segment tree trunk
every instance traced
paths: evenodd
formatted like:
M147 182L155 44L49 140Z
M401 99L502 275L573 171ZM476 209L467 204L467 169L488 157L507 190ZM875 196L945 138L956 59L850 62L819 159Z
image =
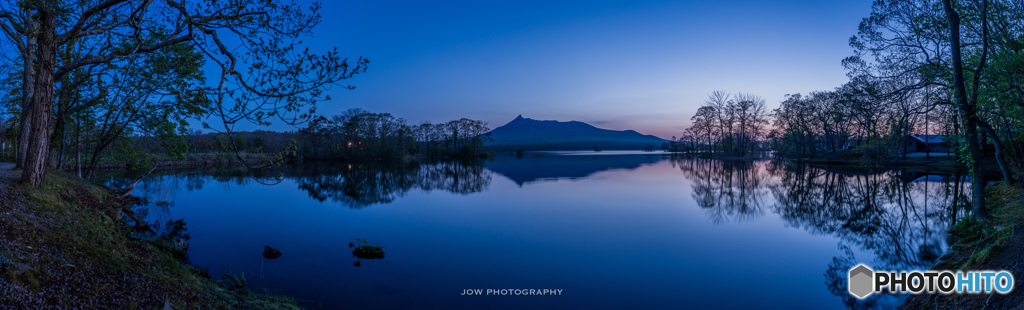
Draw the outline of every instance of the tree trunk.
M949 25L950 33L950 45L953 69L953 81L955 93L955 102L966 122L964 130L971 158L972 182L972 217L976 220L984 220L988 218L989 214L985 206L985 183L981 167L981 150L978 131L978 119L975 105L967 99L963 70L963 62L961 54L960 37L960 18L958 14L953 8L950 0L944 0L943 5Z
M986 182L984 179L982 168L982 156L977 127L977 117L969 117L966 126L966 138L968 141L968 150L972 158L972 164L971 168L972 172L972 216L977 220L983 220L988 218L988 211L985 206L985 192ZM971 108L970 112L975 112Z
M1007 164L1004 160L1003 155L1003 146L998 136L994 130L988 124L983 121L979 121L979 125L981 129L987 133L990 137L995 147L995 157L998 165L1004 178L1004 183L1009 184L1013 184L1014 182L1012 175Z
M16 168L24 168L25 160L30 139L29 136L31 129L31 118L28 116L31 105L35 87L35 74L34 62L36 54L35 50L36 39L30 36L26 43L26 53L22 55L23 60L22 93L22 115L19 130L19 136L15 147L16 159Z
M39 31L37 39L37 64L34 91L29 109L23 112L23 117L28 119L31 124L28 139L28 146L24 159L24 168L21 181L30 187L39 187L43 182L45 175L48 156L50 135L49 128L52 110L52 106L56 52L55 12L51 11L55 4L51 3L39 4Z

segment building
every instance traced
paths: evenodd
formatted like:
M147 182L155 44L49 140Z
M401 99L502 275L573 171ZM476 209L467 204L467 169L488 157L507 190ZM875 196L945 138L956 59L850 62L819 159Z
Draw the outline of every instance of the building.
M948 153L951 151L949 146L946 142L946 135L909 135L905 140L904 145L906 153L931 152L934 153Z

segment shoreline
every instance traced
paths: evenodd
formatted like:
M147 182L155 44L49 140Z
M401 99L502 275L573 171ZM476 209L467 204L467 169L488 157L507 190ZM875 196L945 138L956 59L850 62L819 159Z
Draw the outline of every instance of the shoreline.
M110 189L90 183L65 172L51 170L43 187L36 189L25 188L16 182L18 173L10 163L0 163L0 247L0 308L51 308L55 307L177 309L213 308L276 309L299 309L295 301L266 291L249 291L243 281L215 281L204 271L182 260L180 252L176 252L176 240L165 236L139 235L125 220L121 207L134 201L134 197L120 198Z
M942 256L939 261L931 270L1006 270L1018 277L1024 275L1024 217L1024 189L1019 185L998 185L990 185L987 194L992 215L988 220L982 223L962 219L947 232L952 250ZM1017 282L1014 289L1006 294L918 294L909 296L900 309L1018 309L1024 306L1024 288Z

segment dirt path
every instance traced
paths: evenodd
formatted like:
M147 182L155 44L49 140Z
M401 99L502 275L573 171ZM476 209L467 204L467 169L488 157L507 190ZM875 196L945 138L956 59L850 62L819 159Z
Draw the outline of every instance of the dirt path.
M10 163L0 162L0 176L2 176L6 179L7 175L12 175L14 174L12 170L14 169L15 165L14 163ZM7 180L2 180L2 181L6 181Z
M16 199L19 197L13 197L10 189L10 185L17 180L18 175L12 170L15 166L15 163L8 163L0 162L0 210L12 210L14 204L18 203L20 207L21 205L20 199ZM8 212L2 214L10 214Z

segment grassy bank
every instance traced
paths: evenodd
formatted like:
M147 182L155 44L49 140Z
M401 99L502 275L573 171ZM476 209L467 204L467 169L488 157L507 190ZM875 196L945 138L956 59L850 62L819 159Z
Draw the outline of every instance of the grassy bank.
M121 206L132 199L120 199L105 188L91 184L68 174L57 172L49 173L44 186L38 189L24 188L14 183L19 172L9 170L10 165L0 163L0 308L30 309L79 307L88 309L107 308L146 309L186 309L205 308L280 309L297 308L294 301L269 294L246 291L238 282L226 283L211 281L205 272L182 263L175 256L168 240L159 238L142 238L122 218Z
M949 231L948 241L951 246L951 251L942 257L937 265L930 269L935 270L1008 270L1019 280L1024 274L1024 236L1024 190L1019 186L997 184L988 186L987 193L987 206L993 215L984 222L972 221L965 218L958 221ZM923 294L910 296L902 308L909 309L1017 309L1024 307L1024 285L1018 282L1009 294Z

